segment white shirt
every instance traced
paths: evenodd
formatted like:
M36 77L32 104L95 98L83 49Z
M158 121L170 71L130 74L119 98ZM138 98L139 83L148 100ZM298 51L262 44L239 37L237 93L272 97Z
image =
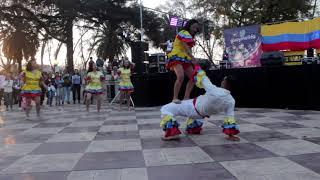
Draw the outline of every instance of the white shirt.
M173 48L173 43L169 40L166 42L167 46L166 52L167 50L167 52L171 52Z
M5 80L4 87L4 92L9 93L10 93L14 90L12 89L13 87L13 80Z
M200 112L201 115L209 116L218 113L225 113L226 116L234 116L234 109L235 101L233 97L231 96L230 91L227 90L223 88L220 88L212 84L210 80L206 77L205 76L202 82L202 83L206 91L207 92L203 95L199 96L197 99L196 105L196 109Z
M48 91L52 91L55 92L56 90L56 88L52 85L51 84L48 88Z

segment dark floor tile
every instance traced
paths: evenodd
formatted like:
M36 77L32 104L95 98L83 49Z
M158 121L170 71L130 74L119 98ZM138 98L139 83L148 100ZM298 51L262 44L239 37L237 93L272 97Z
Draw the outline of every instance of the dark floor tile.
M201 135L210 134L221 134L222 132L222 128L220 127L204 127L202 131L201 130Z
M53 127L51 128L56 127L65 127L71 124L71 122L67 122L63 123L41 123L33 128L49 128Z
M94 117L88 116L90 117L82 117L77 120L79 121L104 121L108 118L106 117Z
M0 128L0 136L16 135L28 129L4 129L5 127L4 128Z
M253 114L241 114L234 116L237 118L245 118L243 119L248 118L258 118L267 117L265 115L261 115L252 113Z
M7 168L9 166L14 162L20 158L22 157L10 156L8 157L0 157L0 170Z
M276 140L284 140L291 139L295 139L297 138L275 131L260 131L258 132L244 132L238 135L241 137L251 142L271 141Z
M209 120L209 122L214 124L219 127L222 125L223 125L224 120ZM236 119L237 123L240 124L252 124L250 123L240 119Z
M309 118L301 116L278 116L280 117L275 117L280 120L293 121L308 120L309 120Z
M309 111L288 111L287 113L293 114L296 115L303 115L301 116L306 115L315 114L319 114L319 112Z
M101 126L92 126L90 127L67 127L65 128L61 131L58 133L75 133L90 132L95 132L99 131L100 127Z
M220 162L223 161L228 161L241 160L250 159L265 158L278 156L271 152L254 144L248 143L241 143L239 144L232 144L222 145L206 146L202 147L203 150L215 160Z
M284 129L299 128L306 128L305 126L298 124L290 122L277 122L275 123L264 123L258 124L261 126L272 129Z
M184 165L166 166L152 167L148 167L147 169L149 180L236 180L236 178L229 172L219 164L217 163L204 163L202 164L192 164Z
M129 139L139 139L140 137L139 132L137 131L116 131L114 132L98 132L94 140L112 140Z
M320 173L320 164L319 166L320 158L320 153L316 153L312 154L306 154L300 155L290 156L287 158L303 166L312 170L317 173Z
M108 118L111 120L109 122L109 120L104 122L103 126L104 125L122 125L133 124L137 124L137 120L112 120L112 118Z
M161 138L144 139L140 140L142 141L142 148L145 149L151 149L168 148L172 148L185 147L189 147L196 146L196 145L193 141L186 137L187 138L180 138L179 140L173 141L165 141L161 140Z
M109 169L130 168L138 168L145 167L144 157L143 159L142 151L127 151L125 152L113 152L91 153L86 153L80 160L75 167L74 170L96 170Z
M303 139L313 143L318 144L320 145L320 137L317 137L313 138L305 138Z
M109 115L108 117L112 117L123 116L136 116L136 113L133 111L112 111Z
M31 134L29 135L21 135L11 136L7 136L1 139L2 143L8 143L6 142L11 141L17 144L32 143L42 143L46 141L51 137L54 135L52 134L40 134L42 135L35 134Z
M247 109L246 112L255 113L267 113L274 112L274 110L272 109Z
M154 123L156 124L138 124L138 129L141 130L146 130L159 129L160 127L159 123Z
M137 119L149 119L160 118L161 114L160 116L160 112L159 115L137 115Z
M22 174L4 175L0 175L0 179L3 180L67 180L67 178L70 173L71 172L48 172L46 173L34 173Z
M90 143L91 142L87 142L83 141L85 142L66 142L48 143L44 143L42 144L37 148L33 151L30 153L35 155L44 154L58 154L77 153L84 153Z

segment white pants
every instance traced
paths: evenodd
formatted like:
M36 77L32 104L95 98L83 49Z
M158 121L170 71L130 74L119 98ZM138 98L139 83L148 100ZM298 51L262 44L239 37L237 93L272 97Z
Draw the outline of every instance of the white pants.
M183 100L181 103L181 104L170 103L166 105L163 106L160 111L161 111L162 116L166 115L170 115L174 117L177 116L181 116L190 118L195 119L203 119L203 117L198 114L194 107L192 98L189 100Z

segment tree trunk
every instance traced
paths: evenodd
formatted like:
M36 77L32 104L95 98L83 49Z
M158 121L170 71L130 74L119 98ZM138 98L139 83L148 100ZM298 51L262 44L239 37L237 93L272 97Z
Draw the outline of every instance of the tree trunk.
M43 41L41 52L41 69L43 69L43 65L44 53L46 46L47 42L47 38L46 37Z
M67 66L66 68L69 73L73 73L74 69L73 54L74 54L73 45L73 19L69 19L66 26L66 38L67 54Z
M60 42L59 43L56 50L54 54L54 60L58 60L58 56L60 51L63 44L64 43Z

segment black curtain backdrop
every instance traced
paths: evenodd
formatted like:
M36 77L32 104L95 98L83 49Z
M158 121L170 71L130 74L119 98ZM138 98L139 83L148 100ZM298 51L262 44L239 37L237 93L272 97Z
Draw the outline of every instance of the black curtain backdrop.
M300 109L309 109L320 110L320 65L301 65L299 66L290 66L268 67L251 68L229 69L207 71L207 75L215 85L220 86L220 83L224 76L228 75L232 75L237 79L233 86L232 94L236 100L236 107L263 108L277 108ZM136 105L141 107L160 106L170 102L172 99L173 91L173 87L175 80L175 75L172 73L160 73L156 74L132 75L132 81L136 90L133 94L133 99ZM204 91L195 87L191 97L195 97L205 92ZM188 80L186 76L184 86L181 88L180 97L183 98L183 94L185 90L185 86Z

